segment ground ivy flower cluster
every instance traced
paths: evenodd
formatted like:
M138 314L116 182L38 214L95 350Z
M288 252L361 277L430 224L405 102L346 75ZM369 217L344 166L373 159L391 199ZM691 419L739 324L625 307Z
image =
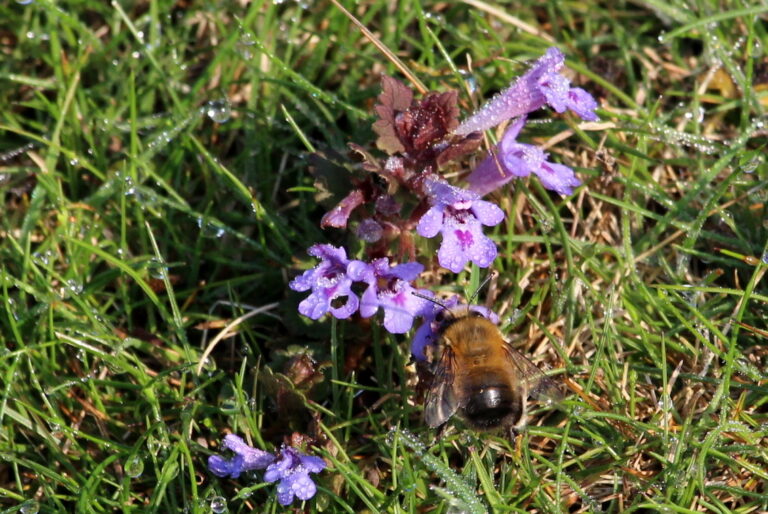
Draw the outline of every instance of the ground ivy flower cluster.
M485 227L495 227L504 221L504 210L482 197L516 179L534 174L545 188L569 196L581 183L571 168L549 160L547 154L538 147L518 140L530 112L549 106L558 114L570 110L584 120L595 121L597 103L586 91L573 87L559 72L565 63L563 53L552 47L524 74L465 121L460 122L457 92L430 92L417 100L410 89L394 78L384 77L375 111L378 119L373 126L377 146L386 156L378 157L361 145L349 144L361 162L353 169L338 157L314 155L311 162L321 200L332 200L319 225L350 231L350 245L313 244L307 252L319 262L289 282L290 289L308 294L297 307L301 314L315 321L328 313L341 320L357 315L366 319L383 310L383 327L392 334L408 333L417 318L423 321L414 336L411 351L417 360L425 360L426 349L436 342L437 314L444 308L428 300L434 293L414 285L427 268L435 270L433 254L439 266L457 274L471 263L482 268L490 267L497 255L496 243L484 233ZM316 494L316 486L310 475L322 471L326 464L321 458L302 454L297 448L285 445L275 454L252 448L236 435L227 435L222 444L233 456L212 455L207 464L214 476L237 478L246 471L264 470L264 482L278 482L277 499L284 506L296 499L307 500ZM488 151L482 151L483 131L508 122L500 142ZM482 307L470 306L497 324L498 316ZM449 309L458 303L457 296L442 303ZM430 240L440 235L439 243L419 242L419 238ZM480 162L470 170L469 162Z
M283 445L276 455L250 446L238 435L230 434L224 438L222 446L235 454L232 458L226 459L219 455L209 456L208 463L209 470L216 476L238 478L240 474L249 471L266 469L262 480L268 483L279 482L277 488L277 497L280 504L285 506L293 503L294 497L304 501L312 498L316 492L316 485L310 477L310 473L318 473L326 467L325 461L319 457L305 455L295 448Z
M347 248L324 244L312 245L307 252L321 261L288 284L292 290L311 293L299 305L299 313L316 320L327 313L344 320L356 313L365 318L383 309L385 330L397 334L409 331L417 318L424 319L411 348L416 359L424 359L424 348L435 338L430 333L435 306L424 298L433 294L413 285L425 268L417 256L416 236L427 239L442 236L436 253L438 265L457 274L471 262L482 268L490 267L497 255L496 243L484 233L484 227L494 227L504 221L504 211L482 197L516 179L534 174L545 188L569 196L581 183L570 167L548 160L548 155L535 145L517 141L531 112L548 106L559 114L569 110L584 120L596 121L597 102L583 89L571 87L569 80L559 73L564 64L564 55L556 48L549 48L524 75L460 124L457 92L430 92L417 101L410 89L395 79L384 76L373 128L378 136L376 146L388 155L380 160L359 145L349 145L362 161L363 178L357 178L343 167L326 161L314 164L319 187L332 196L330 177L336 172L335 181L347 185L334 193L340 198L321 220L320 226L354 230L356 251L365 255L367 260L350 259ZM464 173L471 154L477 153L483 140L481 131L509 122L500 142L491 149L468 174ZM448 182L445 171L457 171L467 180L465 188ZM420 259L431 266L430 255Z

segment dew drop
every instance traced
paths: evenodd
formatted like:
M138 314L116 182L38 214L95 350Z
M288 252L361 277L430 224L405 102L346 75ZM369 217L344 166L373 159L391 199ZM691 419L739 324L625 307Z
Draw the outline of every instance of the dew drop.
M78 295L82 293L83 289L83 285L73 279L70 279L66 281L67 288L69 289L72 294Z
M221 496L214 496L210 501L210 506L211 512L216 513L214 514L219 514L223 513L227 511L227 504L225 498Z
M238 49L240 53L245 60L250 60L253 56L251 47L255 44L255 38L253 33L247 30L242 29L240 38L238 42Z
M231 109L227 100L214 100L208 102L205 109L207 116L216 123L224 123L228 121L231 115Z
M763 159L761 155L753 158L747 162L742 166L742 170L744 173L751 174L755 172L758 166L762 163Z
M206 221L203 217L199 217L195 220L197 224L200 229L200 234L204 237L222 238L225 234L225 229L221 226L213 222Z
M132 478L137 478L141 476L144 470L144 461L138 455L134 455L127 460L124 466L124 470L127 475Z
M152 258L148 265L149 272L152 278L164 280L168 277L168 269L167 265L163 262L156 258Z
M19 512L23 514L36 514L39 512L40 506L38 502L34 500L28 500L23 502L19 508Z

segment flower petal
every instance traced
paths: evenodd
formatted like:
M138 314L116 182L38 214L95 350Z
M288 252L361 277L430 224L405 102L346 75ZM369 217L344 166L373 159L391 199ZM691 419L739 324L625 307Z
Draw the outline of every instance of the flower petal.
M467 240L467 236L472 237L469 232L456 227L452 227L443 231L443 239L440 247L438 251L438 260L441 266L455 273L459 273L464 267L469 259L465 249L472 242Z
M316 493L317 489L315 484L311 478L306 474L300 474L295 475L295 479L292 480L291 487L296 497L304 501L311 499Z
M502 169L497 160L497 156L490 155L478 165L467 178L471 190L481 196L483 196L501 187L513 179L515 175Z
M531 112L543 106L546 98L539 82L542 76L555 73L563 66L564 56L557 48L551 47L531 67L524 75L520 77L508 88L482 106L477 112L461 123L454 133L458 135L464 135L477 131L489 129L505 121Z
M358 309L359 303L359 299L351 290L348 285L342 292L341 288L332 298L333 299L342 298L346 296L346 302L342 305L338 307L329 306L331 307L329 309L333 316L339 319L345 319L349 317Z
M318 473L326 468L326 464L325 460L317 456L301 455L300 458L300 464L308 471L312 473Z
M318 290L313 292L309 296L300 302L298 309L301 314L314 320L318 319L328 312L330 305L330 299L324 294L322 290Z
M587 121L598 121L599 117L594 112L598 105L594 98L586 91L580 88L571 88L568 93L567 107L573 111L583 119Z
M442 227L444 215L443 212L444 208L439 205L435 205L428 210L421 218L416 229L417 233L423 237L427 238L431 238L437 235Z
M370 285L363 293L360 304L360 314L364 319L372 316L378 311L379 303L377 295L377 291L374 285Z
M352 281L362 281L367 283L371 283L375 280L373 267L369 264L359 260L351 260L346 268L347 274Z
M411 352L415 359L421 361L426 361L426 347L437 342L437 334L432 330L431 323L427 320L425 320L416 331L413 337L411 345Z
M544 162L540 168L534 170L534 172L539 178L543 186L548 189L553 190L562 195L571 195L574 187L578 187L581 183L579 179L575 177L575 175L572 169L564 165L548 162Z
M361 205L364 201L364 196L361 190L354 189L333 208L322 217L320 225L322 229L329 226L337 228L346 228L348 219L354 209Z
M405 263L399 264L390 269L389 272L391 275L403 280L409 281L414 280L424 271L424 267L422 264L415 262L409 262Z
M211 455L208 459L208 469L215 475L221 477L226 477L232 474L234 479L239 475L239 471L235 472L233 468L233 461L225 459L219 455Z
M281 480L277 488L277 495L278 501L281 505L286 506L291 504L294 496L294 492L291 486L291 482L285 480Z
M474 243L467 251L470 260L480 267L485 268L489 266L493 261L496 258L498 250L494 242L482 233L482 228L478 225L473 230Z
M561 113L565 111L567 107L568 97L568 93L570 86L569 80L563 76L557 73L549 73L541 77L539 84L539 88L546 98L547 102L556 112Z
M310 255L321 259L322 260L327 260L335 262L341 262L346 263L347 260L346 251L343 247L338 247L328 244L315 244L310 247L307 252Z
M504 214L503 210L493 203L485 201L479 200L473 203L471 210L480 223L487 226L494 226L500 223L504 218Z

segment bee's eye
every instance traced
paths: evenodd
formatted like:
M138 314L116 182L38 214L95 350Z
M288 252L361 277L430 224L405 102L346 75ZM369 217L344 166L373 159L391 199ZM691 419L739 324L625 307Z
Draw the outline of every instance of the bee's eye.
M477 318L485 318L485 316L480 312L472 310L470 310L469 315L469 316Z
M445 320L446 314L447 311L443 310L440 310L435 316L435 321L439 323L441 323Z

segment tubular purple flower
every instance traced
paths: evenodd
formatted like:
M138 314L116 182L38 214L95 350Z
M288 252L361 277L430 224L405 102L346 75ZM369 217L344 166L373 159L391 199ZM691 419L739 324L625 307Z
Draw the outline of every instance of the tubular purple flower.
M234 434L230 434L225 437L222 446L236 453L234 457L228 460L218 455L213 455L208 458L208 466L210 471L216 476L238 478L241 473L247 471L267 468L275 459L274 455L247 445L243 439Z
M489 156L477 166L467 179L470 185L470 190L482 196L506 184L514 178L527 176L532 172L537 175L544 187L563 195L571 195L574 187L578 187L581 183L574 173L572 169L564 165L550 162L546 160L547 154L534 145L519 143L515 140L525 122L524 116L509 127L502 138L497 148L497 154Z
M295 278L288 286L295 291L303 291L312 290L311 294L299 304L299 312L315 321L330 311L335 318L344 319L350 316L358 309L359 299L351 290L352 280L347 276L346 271L349 262L344 248L338 248L328 244L319 244L311 246L308 250L308 254L322 260L315 268L306 271L300 276ZM332 300L345 297L347 297L343 305L336 307L332 306Z
M422 361L426 361L426 350L428 346L437 344L440 332L440 327L441 323L436 320L439 313L445 310L455 312L455 308L458 304L459 300L459 296L455 295L447 300L443 301L441 305L431 302L424 302L427 304L420 315L423 319L423 322L415 332L411 348L412 354L416 360ZM499 320L498 315L485 307L477 305L468 305L467 309L481 314L495 324L498 324Z
M572 110L583 119L589 121L597 121L598 117L594 112L598 105L589 93L579 88L571 88L569 80L558 73L564 63L564 56L558 48L551 47L533 65L530 70L520 77L510 86L480 108L477 112L461 123L454 133L458 135L466 135L472 132L486 130L506 121L532 112L547 104L560 114L567 109Z
M496 257L497 251L495 243L482 233L482 225L495 226L503 220L504 212L493 203L481 200L479 195L474 192L457 188L441 181L433 180L428 182L427 188L432 206L422 217L417 226L417 233L424 237L431 238L441 232L443 239L437 255L440 265L456 273L460 272L470 260L481 267L488 267Z
M362 317L369 317L375 314L381 306L384 310L384 328L391 333L404 333L411 329L414 318L423 308L424 300L412 294L415 290L410 283L417 278L424 268L421 264L414 262L406 263L390 266L387 258L380 258L374 260L369 264L362 261L354 260L350 262L346 272L355 281L365 282L368 286L361 296L360 313Z
M302 454L293 447L283 446L279 458L268 467L264 475L264 481L270 483L280 480L277 489L277 495L279 503L284 506L290 505L295 497L303 501L311 499L316 493L316 485L309 476L310 473L318 473L326 467L325 461L321 458Z

